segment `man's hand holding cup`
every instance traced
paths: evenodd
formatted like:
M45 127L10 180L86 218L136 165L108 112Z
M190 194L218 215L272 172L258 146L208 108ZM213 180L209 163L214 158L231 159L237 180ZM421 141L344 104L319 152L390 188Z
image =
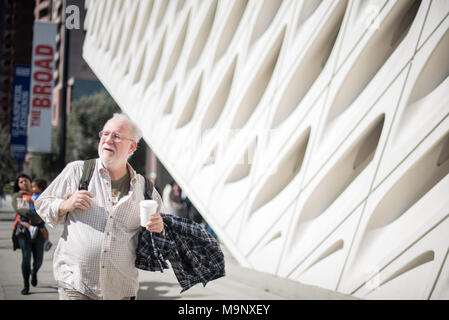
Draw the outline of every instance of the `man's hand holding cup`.
M158 205L156 201L152 200L144 200L140 202L140 218L141 226L146 228L147 231L159 233L163 232L164 228L163 224L163 220L160 214L156 213L157 207Z

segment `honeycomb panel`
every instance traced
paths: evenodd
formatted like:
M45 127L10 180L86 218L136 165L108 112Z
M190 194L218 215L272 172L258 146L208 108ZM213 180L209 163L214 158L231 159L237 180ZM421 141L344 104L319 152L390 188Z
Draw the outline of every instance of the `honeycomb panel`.
M240 263L244 266L301 282L368 299L447 299L448 240L449 144L449 7L446 1L414 0L304 0L154 0L126 1L86 0L87 12L83 56L119 105L143 131L145 140Z

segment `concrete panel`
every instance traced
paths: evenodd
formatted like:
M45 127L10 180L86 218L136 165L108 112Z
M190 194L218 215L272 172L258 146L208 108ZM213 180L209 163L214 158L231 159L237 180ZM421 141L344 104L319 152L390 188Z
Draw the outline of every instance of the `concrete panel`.
M242 266L366 299L447 299L447 245L449 238L446 228L449 161L449 59L449 9L447 1L379 0L304 0L200 0L87 1L86 34L82 55L119 105L143 131L145 140Z

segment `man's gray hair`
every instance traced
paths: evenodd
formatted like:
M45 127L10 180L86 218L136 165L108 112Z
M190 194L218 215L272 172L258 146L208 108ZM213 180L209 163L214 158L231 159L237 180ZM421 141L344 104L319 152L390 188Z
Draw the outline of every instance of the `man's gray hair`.
M137 144L138 144L143 135L142 132L126 114L122 113L114 113L113 116L107 121L112 120L119 120L128 122L131 125L132 129L132 133L133 137Z

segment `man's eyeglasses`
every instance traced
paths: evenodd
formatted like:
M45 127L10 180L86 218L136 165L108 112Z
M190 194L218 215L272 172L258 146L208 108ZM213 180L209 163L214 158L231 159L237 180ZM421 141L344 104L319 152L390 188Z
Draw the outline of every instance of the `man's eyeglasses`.
M116 133L112 133L108 131L100 131L99 134L100 139L104 137L106 139L111 135L112 140L115 142L119 142L123 139L127 140L134 141L133 139L122 137L120 134Z

